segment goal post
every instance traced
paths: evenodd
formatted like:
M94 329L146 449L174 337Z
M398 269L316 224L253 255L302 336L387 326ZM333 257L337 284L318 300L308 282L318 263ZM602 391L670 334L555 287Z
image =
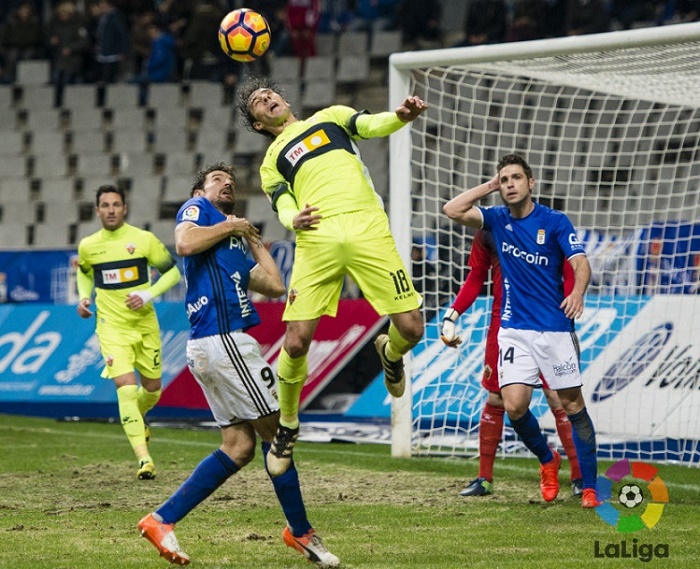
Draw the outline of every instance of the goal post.
M412 379L405 396L392 404L392 455L438 454L475 457L478 453L478 421L486 394L480 384L491 295L484 295L457 321L464 341L457 351L444 347L439 338L440 318L464 281L473 232L448 220L441 207L455 195L492 177L499 157L512 151L525 155L536 177L535 200L569 214L586 248L593 272L583 317L577 321L586 402L598 431L599 457L700 462L700 65L700 22L574 37L463 48L397 53L390 56L389 103L393 109L409 94L419 95L430 105L425 115L390 137L389 217L400 253L410 268L417 250L421 271L413 277L424 298L425 336L406 363ZM533 399L533 410L550 434L555 424L539 391ZM503 454L524 448L507 428L501 447ZM493 194L481 203L489 206L498 202Z

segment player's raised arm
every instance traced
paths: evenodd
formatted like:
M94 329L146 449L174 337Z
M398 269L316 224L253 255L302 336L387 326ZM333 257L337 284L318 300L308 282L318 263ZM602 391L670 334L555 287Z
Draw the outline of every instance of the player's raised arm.
M498 174L491 179L491 180L463 192L448 202L443 207L443 212L451 219L469 227L481 228L483 224L483 218L481 212L477 209L473 207L478 201L491 193L500 190L500 184Z

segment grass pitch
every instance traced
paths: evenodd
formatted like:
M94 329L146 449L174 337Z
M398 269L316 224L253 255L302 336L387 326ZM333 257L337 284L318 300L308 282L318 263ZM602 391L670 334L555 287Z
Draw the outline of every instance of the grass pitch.
M695 467L659 464L659 475L668 487L670 499L657 526L624 535L602 521L594 511L583 511L568 487L568 463L562 463L560 498L546 505L539 495L537 463L531 459L496 460L494 496L464 499L457 494L477 472L477 461L439 458L393 459L386 445L322 444L299 442L294 452L310 519L330 550L340 557L344 569L569 568L573 569L655 567L698 568L700 527L700 471ZM139 518L158 507L186 478L200 460L220 445L219 432L152 428L151 450L159 471L155 481L137 481L135 460L120 425L77 423L0 415L0 569L144 569L170 566L135 529ZM227 481L225 485L177 525L176 535L195 568L309 568L314 566L282 543L283 517L258 455L253 463ZM601 463L601 473L612 463Z

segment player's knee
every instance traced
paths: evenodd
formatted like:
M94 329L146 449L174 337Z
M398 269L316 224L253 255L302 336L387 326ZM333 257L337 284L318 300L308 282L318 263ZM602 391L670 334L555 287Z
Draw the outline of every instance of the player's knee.
M255 456L255 441L239 441L233 445L223 445L222 449L233 462L240 468L242 468L252 461Z

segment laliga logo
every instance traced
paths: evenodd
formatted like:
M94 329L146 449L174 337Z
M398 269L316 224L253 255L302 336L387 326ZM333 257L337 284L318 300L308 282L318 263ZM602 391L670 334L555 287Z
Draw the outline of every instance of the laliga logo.
M651 529L657 524L663 513L665 504L669 501L668 489L658 474L658 469L652 465L640 462L630 462L625 458L612 465L605 474L598 477L597 482L598 499L603 503L595 509L600 518L621 533L631 533L646 528Z
M673 323L668 322L658 326L640 338L634 345L630 346L610 368L606 371L601 380L595 388L591 398L595 402L600 402L614 395L636 379L655 359L668 342L673 332Z

